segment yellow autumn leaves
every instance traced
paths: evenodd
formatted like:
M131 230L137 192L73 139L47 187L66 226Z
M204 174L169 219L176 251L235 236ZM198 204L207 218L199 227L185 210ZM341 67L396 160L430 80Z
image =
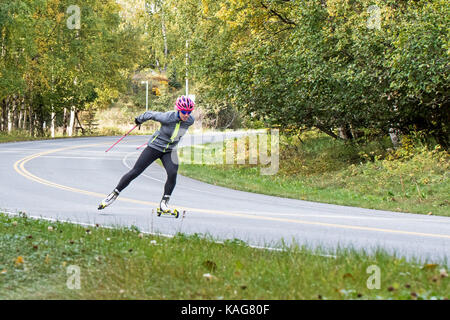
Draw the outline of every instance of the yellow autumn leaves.
M22 256L18 256L15 260L15 265L18 266L24 264L24 262L25 262L23 257Z

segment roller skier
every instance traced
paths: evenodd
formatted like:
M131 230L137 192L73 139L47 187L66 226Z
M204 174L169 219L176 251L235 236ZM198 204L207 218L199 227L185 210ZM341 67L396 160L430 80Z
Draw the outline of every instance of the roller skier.
M171 214L178 217L178 212L176 209L172 211L168 204L172 193L175 188L178 168L178 158L176 148L181 138L192 124L195 120L192 114L195 104L189 97L181 96L175 101L175 111L162 112L148 111L135 118L136 125L140 125L146 121L151 120L160 122L161 126L150 138L146 148L141 154L137 160L134 166L130 171L123 175L115 189L100 203L98 209L101 210L112 204L117 198L121 192L151 164L156 160L160 158L167 174L167 179L164 188L164 192L159 207L157 209L158 215L165 214Z

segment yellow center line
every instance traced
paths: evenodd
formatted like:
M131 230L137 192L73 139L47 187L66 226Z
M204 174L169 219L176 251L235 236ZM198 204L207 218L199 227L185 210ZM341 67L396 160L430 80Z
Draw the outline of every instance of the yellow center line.
M181 210L184 210L192 212L199 212L209 214L221 215L235 217L239 217L249 219L260 220L308 225L345 229L364 231L371 231L396 234L419 236L450 239L450 235L415 232L411 231L398 230L370 227L348 225L310 221L295 219L282 218L254 215L247 213L236 212L220 210L205 209L185 207L177 207ZM100 198L104 198L105 194L98 193L71 187L55 183L36 176L28 171L25 167L25 164L32 160L42 156L68 150L103 145L106 143L101 143L99 144L92 144L68 147L37 153L23 158L15 162L14 167L15 171L26 178L41 184L67 191L83 194ZM117 201L155 206L160 204L156 202L145 201L122 197L118 197Z

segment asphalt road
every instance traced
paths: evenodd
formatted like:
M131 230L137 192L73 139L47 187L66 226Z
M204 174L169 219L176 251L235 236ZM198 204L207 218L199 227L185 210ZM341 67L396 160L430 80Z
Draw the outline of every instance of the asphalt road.
M172 196L170 205L186 211L184 218L158 217L151 211L159 204L166 175L164 169L155 162L125 189L114 204L102 211L97 210L98 204L116 185L121 177L133 164L142 150L137 151L136 147L146 142L148 136L128 136L108 153L104 152L118 137L77 138L0 144L0 210L15 213L22 211L32 216L40 216L76 222L115 226L136 226L144 231L170 235L178 232L207 234L218 240L237 238L255 246L278 247L283 243L287 244L296 243L316 248L333 249L340 247L363 249L369 252L381 248L409 259L414 257L424 261L447 263L450 252L450 218L373 210L295 200L238 191L204 183L178 175L177 184ZM183 140L184 145L189 144L190 139L187 135ZM213 135L204 136L203 142L208 142Z

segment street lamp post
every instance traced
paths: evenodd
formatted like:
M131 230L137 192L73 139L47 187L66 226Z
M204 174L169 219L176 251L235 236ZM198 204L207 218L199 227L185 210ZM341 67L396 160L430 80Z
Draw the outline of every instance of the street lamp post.
M189 90L188 73L188 69L189 55L188 51L189 47L188 40L186 40L186 96L190 95L189 94Z
M147 81L142 81L141 84L146 84L146 111L148 111L148 81L146 80Z

